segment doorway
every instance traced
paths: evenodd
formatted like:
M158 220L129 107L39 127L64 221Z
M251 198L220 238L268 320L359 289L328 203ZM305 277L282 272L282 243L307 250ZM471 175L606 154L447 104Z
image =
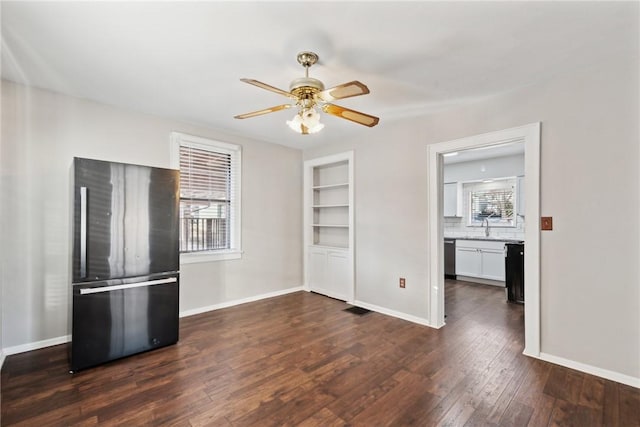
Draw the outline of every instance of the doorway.
M525 231L525 239L527 246L525 254L525 292L526 296L525 313L525 345L524 354L538 357L540 352L540 307L539 258L539 227L540 135L540 122L523 126L430 145L427 147L429 168L427 185L428 213L427 241L429 242L428 253L429 322L431 326L439 328L445 325L444 318L444 251L442 243L444 238L443 213L443 155L458 151L488 147L515 142L523 142L525 149L525 196L527 200L525 215L528 219Z

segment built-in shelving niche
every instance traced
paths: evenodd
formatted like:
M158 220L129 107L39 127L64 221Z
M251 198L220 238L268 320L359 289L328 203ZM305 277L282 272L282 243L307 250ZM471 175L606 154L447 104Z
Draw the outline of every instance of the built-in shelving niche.
M349 152L305 161L305 225L305 281L307 289L347 301L352 301L354 297L353 276L353 167L353 152Z

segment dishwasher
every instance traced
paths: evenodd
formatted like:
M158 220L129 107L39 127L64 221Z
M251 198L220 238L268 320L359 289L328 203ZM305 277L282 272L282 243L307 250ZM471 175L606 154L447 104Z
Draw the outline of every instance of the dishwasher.
M524 303L524 243L507 243L505 246L505 280L507 296L507 300L511 302Z
M445 278L456 279L456 240L451 238L444 238L444 262Z

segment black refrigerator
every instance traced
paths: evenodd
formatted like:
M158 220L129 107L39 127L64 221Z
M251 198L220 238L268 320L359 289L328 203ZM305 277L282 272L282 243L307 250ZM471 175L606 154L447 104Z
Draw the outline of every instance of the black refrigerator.
M72 174L73 181L72 324L72 338L70 352L70 370L73 372L133 354L176 343L178 339L179 259L178 239L179 215L179 172L175 170L80 158L74 158Z

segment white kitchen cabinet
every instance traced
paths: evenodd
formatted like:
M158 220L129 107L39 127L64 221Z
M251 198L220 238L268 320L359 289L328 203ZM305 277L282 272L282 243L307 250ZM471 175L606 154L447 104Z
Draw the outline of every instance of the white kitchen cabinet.
M497 281L505 281L504 241L464 240L456 240L456 275L472 277Z
M346 301L354 301L354 267L353 262L354 226L353 203L353 151L304 161L304 197L305 285L306 289Z
M477 248L473 248L459 247L459 241L456 241L456 275L459 275L473 277L479 277L482 271L481 264L481 258Z
M445 217L462 217L462 194L461 183L455 182L451 182L449 183L445 183L443 187L443 212Z
M481 259L481 277L487 279L499 281L505 281L505 262L504 247L498 250L492 249L480 249Z

